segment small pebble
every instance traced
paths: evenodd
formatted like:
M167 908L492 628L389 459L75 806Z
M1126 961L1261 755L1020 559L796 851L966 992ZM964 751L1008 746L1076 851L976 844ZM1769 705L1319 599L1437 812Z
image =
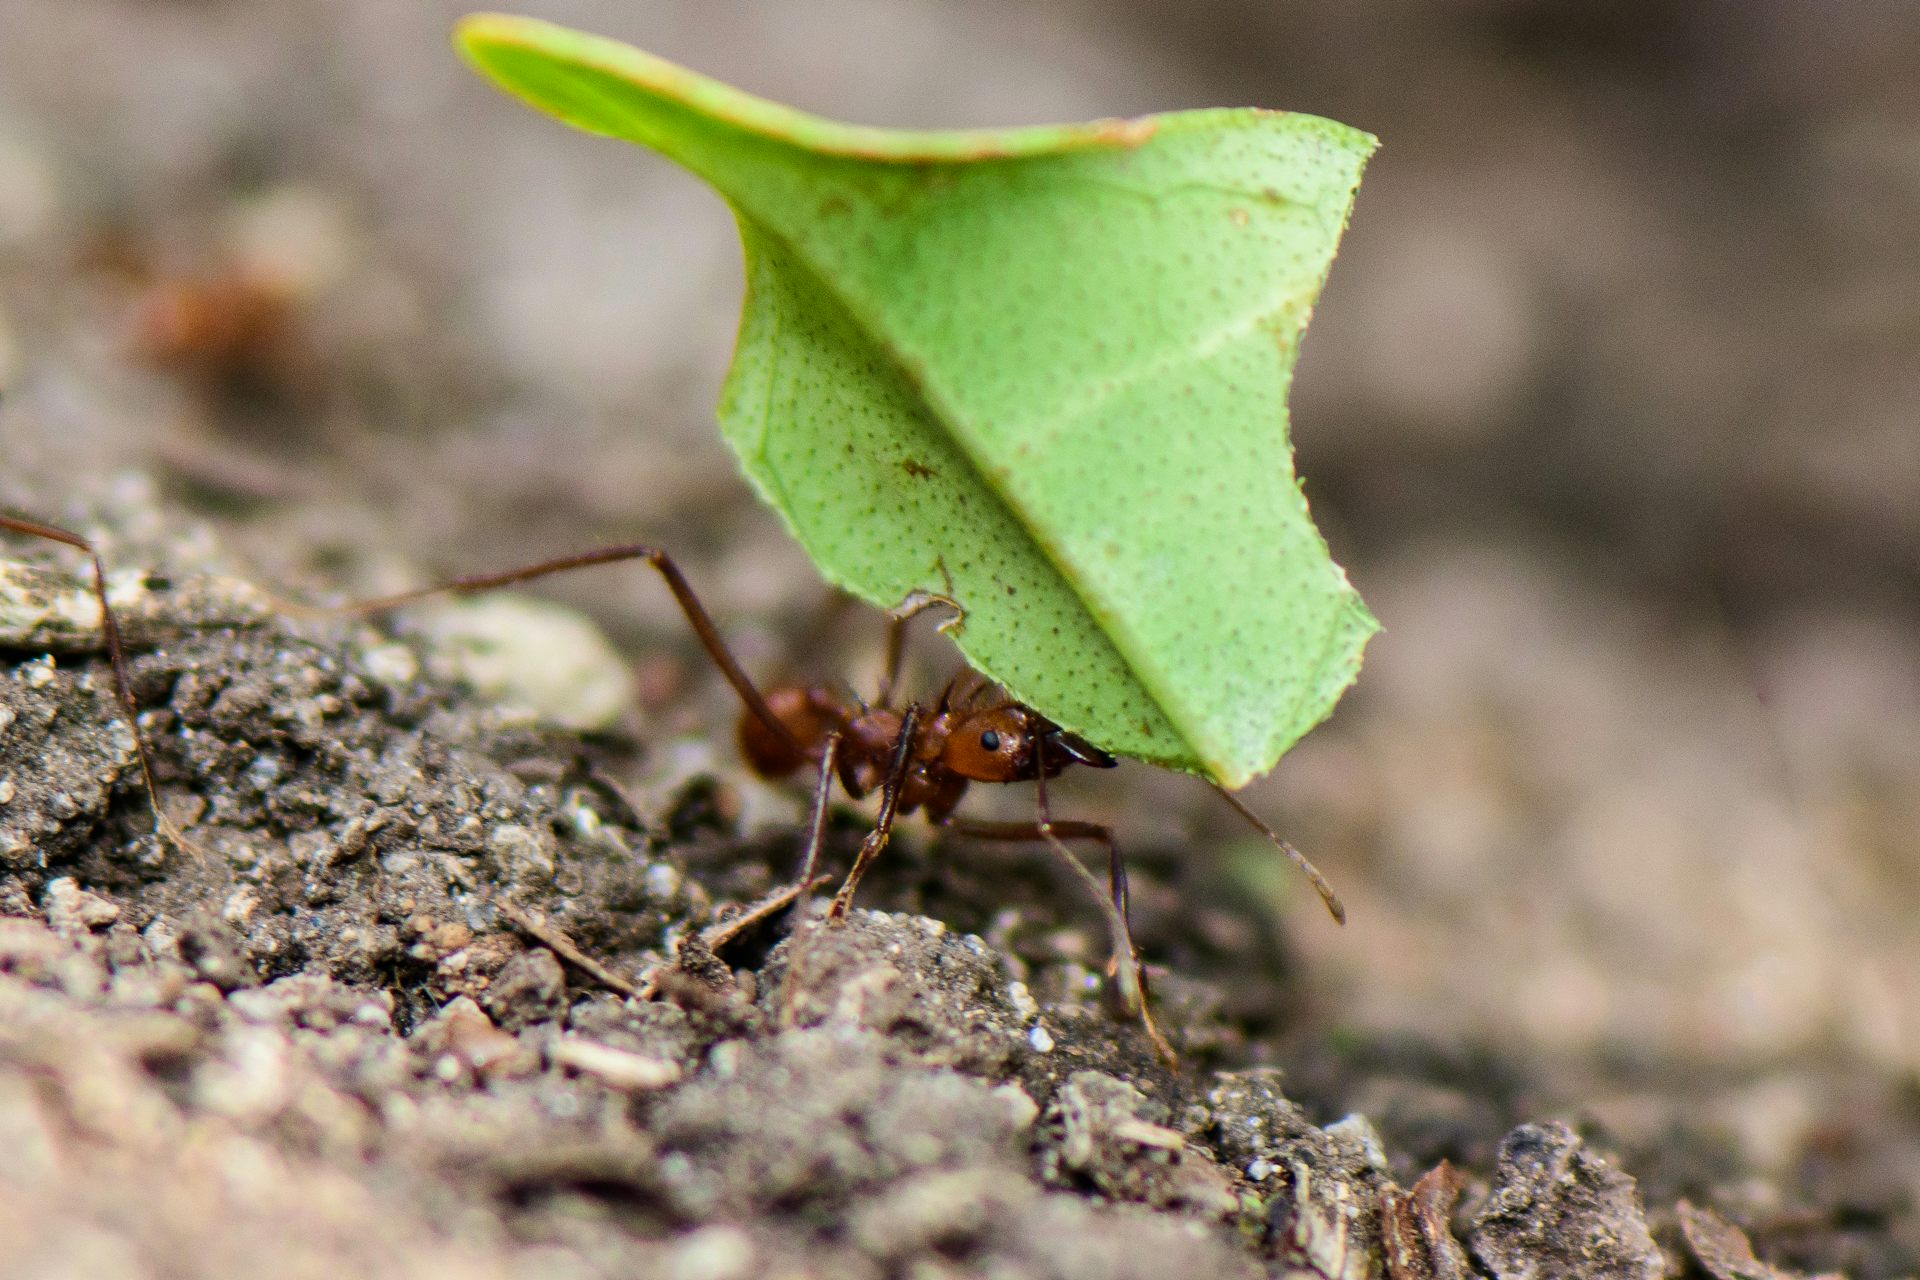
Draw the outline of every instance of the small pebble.
M50 926L64 934L83 933L111 923L120 916L120 907L107 899L81 888L73 877L62 876L48 883L45 892L45 915Z
M677 1243L664 1272L671 1280L743 1280L754 1272L755 1255L751 1240L738 1228L727 1226L709 1226L693 1232Z
M629 1051L572 1036L564 1036L549 1049L549 1056L555 1064L593 1076L613 1088L634 1092L660 1089L679 1081L683 1070L674 1062Z

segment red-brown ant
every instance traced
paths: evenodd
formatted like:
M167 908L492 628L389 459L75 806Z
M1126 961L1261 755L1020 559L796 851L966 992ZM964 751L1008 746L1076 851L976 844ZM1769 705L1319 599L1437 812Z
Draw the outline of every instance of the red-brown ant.
M439 585L342 606L337 612L376 614L441 593L474 594L569 570L639 560L659 572L702 645L743 703L737 739L747 764L768 780L788 779L811 769L815 779L807 845L798 887L812 886L834 781L856 801L879 790L880 810L827 914L830 922L845 918L861 876L888 841L897 817L920 809L936 827L985 840L1041 843L1090 887L1108 921L1114 944L1112 967L1123 1002L1137 1009L1156 1048L1171 1061L1172 1053L1150 1018L1129 927L1127 881L1111 830L1100 823L1052 818L1045 784L1074 764L1111 769L1116 758L1019 703L993 693L992 686L969 671L951 680L934 704L893 707L907 620L920 606L891 615L885 676L874 704L859 703L826 686L783 686L764 693L745 673L677 564L662 550L642 545L610 547L497 573L456 578ZM107 601L103 563L88 540L55 526L0 515L0 529L65 544L89 555L120 707L134 727L141 769L158 823L170 837L179 840L159 808L148 751L139 734L121 634ZM971 783L1035 782L1037 819L1031 823L978 821L955 816L954 810ZM1317 868L1222 787L1214 787L1229 804L1304 871L1337 921L1344 922L1344 908ZM1062 842L1077 839L1097 842L1108 851L1109 883L1104 889Z

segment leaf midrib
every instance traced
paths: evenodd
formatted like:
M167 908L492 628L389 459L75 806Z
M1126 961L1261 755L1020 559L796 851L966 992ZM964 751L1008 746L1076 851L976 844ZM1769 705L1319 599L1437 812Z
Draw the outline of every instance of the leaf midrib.
M1070 593L1086 617L1113 648L1130 677L1177 734L1190 759L1212 769L1208 753L1196 743L1187 725L1169 709L1156 682L1147 678L1138 662L1104 621L1104 612L1094 606L1078 577L1068 570L1024 507L993 479L966 435L953 424L963 416L928 386L919 374L914 353L903 349L869 312L842 289L834 286L818 261L765 222L735 204L736 214L753 224L756 233L779 245L791 261L802 265L815 284L851 318L858 331L884 356L965 460L973 475L1008 515ZM1008 691L1024 701L1024 692L1003 679ZM964 637L965 610L962 606L958 628ZM1081 726L1065 725L1071 731L1081 731Z

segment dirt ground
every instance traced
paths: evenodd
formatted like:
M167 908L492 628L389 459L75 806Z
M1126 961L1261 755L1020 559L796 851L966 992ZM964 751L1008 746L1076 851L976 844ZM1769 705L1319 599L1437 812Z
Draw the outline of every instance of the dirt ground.
M96 645L67 622L73 559L8 539L0 609L0 1274L668 1276L1916 1276L1920 1253L1920 432L1914 425L1919 20L1888 6L1479 3L1381 15L1350 4L606 0L525 8L627 38L780 99L877 124L1000 123L1242 101L1320 111L1384 138L1296 382L1295 431L1316 514L1386 628L1344 707L1247 795L1332 875L1351 911L1344 930L1195 784L1137 767L1063 785L1062 804L1121 830L1176 1076L1102 1002L1099 918L1032 856L907 834L874 871L846 928L818 927L818 902L708 954L700 931L792 875L801 798L746 777L733 757L729 698L644 570L559 579L534 603L418 609L375 626L299 619L264 598L362 595L636 536L675 548L755 671L872 681L878 620L832 602L736 476L709 420L740 287L733 230L717 201L649 158L552 127L473 83L445 47L452 3L0 0L0 505L97 536L139 627L133 671L167 811L193 849L158 845ZM841 865L865 821L849 809L832 832ZM931 685L951 660L927 642L915 676ZM1018 816L1030 797L1002 793L971 811Z

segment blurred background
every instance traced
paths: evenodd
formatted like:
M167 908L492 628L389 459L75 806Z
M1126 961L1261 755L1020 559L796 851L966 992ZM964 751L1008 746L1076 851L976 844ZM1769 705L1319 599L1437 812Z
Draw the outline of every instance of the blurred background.
M1353 923L1339 931L1199 784L1136 767L1074 785L1063 808L1111 817L1143 864L1179 869L1206 892L1270 896L1292 942L1315 1028L1552 1055L1623 1055L1740 1073L1817 1060L1920 1081L1920 160L1920 7L1859 1L1449 0L1414 7L1341 0L522 0L518 9L624 38L770 97L866 124L980 126L1244 103L1329 114L1383 138L1297 374L1293 430L1316 515L1385 627L1349 700L1249 794L1342 888ZM676 548L756 670L869 671L880 622L862 608L828 612L816 577L737 476L710 419L738 311L740 263L732 220L707 189L647 153L566 131L486 89L449 52L456 0L0 0L0 500L50 518L90 522L162 497L170 538L204 520L232 567L284 588L365 592L636 537ZM642 733L727 735L733 712L658 585L637 571L551 583L635 655ZM1757 1115L1784 1160L1819 1108L1772 1092ZM136 560L148 553L135 529L109 551Z

